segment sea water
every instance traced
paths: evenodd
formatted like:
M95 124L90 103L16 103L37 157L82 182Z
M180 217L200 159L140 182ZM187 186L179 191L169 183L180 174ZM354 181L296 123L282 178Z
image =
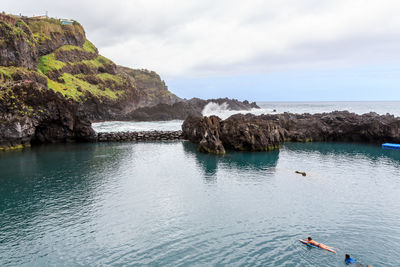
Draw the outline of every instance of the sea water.
M240 113L243 114L251 113L256 115L267 114L274 114L287 112L296 113L311 113L311 114L336 111L341 111L345 110L359 114L367 113L373 111L381 115L384 115L388 113L396 116L400 116L400 101L388 101L366 102L330 102L326 101L324 102L257 102L260 108L259 109L243 110L235 111L229 109L227 104L210 103L205 106L202 112L204 116L216 115L223 119L225 119L232 115ZM175 131L180 130L183 122L182 120L173 120L169 121L143 122L122 122L118 121L110 122L104 122L94 123L93 127L96 132L140 131L149 131L156 130Z
M344 266L344 254L348 253L361 262L375 266L400 266L400 151L383 150L376 145L336 143L286 143L280 150L264 153L228 152L224 157L197 153L196 145L179 141L173 142L78 144L40 146L25 150L0 154L0 266L247 266ZM315 240L337 248L337 254L303 245L298 240L312 235ZM296 174L296 170L305 171L307 176Z
M166 142L50 145L0 154L0 266L102 266L106 265L131 266L344 266L344 254L348 253L361 262L375 266L400 266L400 151L381 150L379 145L335 143L287 143L279 150L263 153L229 152L224 157L197 153L196 145L179 141ZM251 111L256 114L262 113L303 112L315 113L346 109L360 114L372 111L382 114L400 115L400 102L316 102L306 103L260 102L261 110ZM95 125L96 131L180 130L182 121L164 122L103 122ZM303 245L297 239L309 237L338 249L336 254ZM223 105L209 105L202 112L206 115L215 114L223 118L234 114ZM305 171L308 176L297 175L294 171Z

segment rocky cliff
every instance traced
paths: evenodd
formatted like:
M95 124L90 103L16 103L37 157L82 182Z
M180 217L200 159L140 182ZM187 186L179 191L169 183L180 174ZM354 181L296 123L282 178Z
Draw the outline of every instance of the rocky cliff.
M0 14L0 147L5 148L18 147L22 144L38 141L49 142L60 140L91 139L93 132L90 127L90 121L120 119L137 108L152 106L159 104L173 104L180 99L169 91L165 84L155 72L144 70L135 70L118 66L108 59L100 55L96 47L86 39L83 27L77 21L70 25L62 25L60 20L51 18L39 19Z
M262 115L258 116L250 114L244 115L240 114L234 115L225 120L221 120L217 117L213 116L209 117L195 117L191 116L186 119L182 126L184 138L199 144L199 150L205 152L219 154L223 154L225 149L229 149L243 151L268 151L278 148L281 143L286 141L299 142L328 141L361 142L376 143L393 142L400 143L400 118L392 115L379 115L375 113L371 113L359 115L345 111L340 112L336 111L331 113L313 114L294 114L288 113L273 115Z
M190 115L201 115L201 111L209 101L197 99L183 100L171 93L158 74L153 71L132 69L120 66L99 54L98 49L86 38L84 28L76 20L70 25L63 25L59 19L45 18L40 19L0 14L0 149L18 148L31 143L87 140L93 140L94 133L90 126L92 121L109 120L158 120L183 119ZM236 100L220 99L214 102L227 102L232 109L247 109L256 107L255 103L241 102Z

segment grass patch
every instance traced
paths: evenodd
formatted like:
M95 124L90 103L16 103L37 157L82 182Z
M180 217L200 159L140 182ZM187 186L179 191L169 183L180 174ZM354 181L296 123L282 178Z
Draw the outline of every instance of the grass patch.
M103 67L104 69L105 65L115 64L112 61L100 55L95 58L96 59L89 60L85 60L78 62L72 64L84 64L91 68L98 69L99 67Z
M95 53L97 53L97 49L90 41L86 39L84 44L83 45L83 49L88 52Z
M43 33L34 33L33 36L34 40L38 43L43 43L47 40L51 40L51 38L45 34Z
M121 85L125 82L125 78L122 77L118 75L114 75L107 73L100 73L95 76L99 77L104 83L106 80L110 80L113 81L119 85Z
M62 29L60 21L56 19L40 19L42 20L37 20L29 21L29 27L31 30L33 34L38 33L44 34L49 37L51 33L56 32L62 33Z
M56 69L56 70L60 69L66 65L64 62L56 60L54 52L50 54L46 55L39 58L38 65L38 70L44 74L46 75L49 71Z
M59 48L59 50L63 51L67 51L78 50L82 51L96 54L97 53L97 49L91 42L86 39L85 42L82 47L78 46L70 45L65 45Z
M13 81L13 75L17 73L22 74L25 76L29 77L30 76L40 76L45 77L44 75L39 72L33 71L23 67L16 67L12 66L8 67L4 67L0 66L0 83L1 81L6 82L4 81L9 80Z
M84 50L81 47L72 45L65 45L61 47L57 50L65 51L80 50Z
M85 92L89 92L93 95L99 97L104 97L108 99L114 100L118 99L118 95L125 93L122 91L113 91L108 88L104 90L99 89L98 85L93 85L74 76L71 74L65 73L60 77L64 80L64 84L56 82L52 80L48 79L48 87L54 91L59 92L65 97L70 98L76 101L81 101L85 94Z
M61 21L59 19L49 18L48 19L32 20L28 21L28 26L34 35L35 34L43 34L49 37L50 38L51 33L61 33L65 31L67 29L73 33L73 34L77 34L84 35L84 30L82 26L78 23L74 23L72 26L66 25L65 26L61 25Z
M14 74L16 72L15 67L0 67L0 80L5 79L10 79L12 78L12 74Z

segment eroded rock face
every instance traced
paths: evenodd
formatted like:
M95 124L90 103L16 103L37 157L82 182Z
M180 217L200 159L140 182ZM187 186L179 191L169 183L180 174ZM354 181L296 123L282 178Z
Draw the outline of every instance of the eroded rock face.
M16 20L11 17L3 16L0 20L0 66L18 66L25 67L29 69L35 69L37 65L38 57L38 52L34 43L33 37L31 32L26 26L22 24L17 27L18 31L14 31L15 27L11 26L16 24ZM9 19L9 23L6 22L8 17Z
M250 114L243 115L241 114L234 115L223 121L219 120L219 124L212 124L204 123L210 118L204 117L190 117L186 119L182 126L184 137L192 142L201 144L201 140L205 139L214 144L206 147L213 147L222 143L223 148L242 151L267 151L278 148L280 143L287 141L299 142L322 141L334 141L380 143L389 142L400 143L400 118L389 115L379 115L375 113L371 113L359 115L345 111L337 112L317 114L294 114L288 113L273 115L262 115L258 116ZM205 152L216 153L212 150L200 150Z
M39 77L35 77L35 73L31 72L30 82L15 82L4 87L0 87L0 90L6 90L5 97L0 98L0 150L6 150L28 146L32 143L47 143L77 141L96 141L96 136L90 121L84 112L82 106L72 101L68 102L61 95L49 90L45 90L46 86L39 81L46 82ZM25 75L29 76L29 71Z
M226 152L224 147L220 139L220 131L221 127L220 123L221 119L217 116L203 117L189 116L184 122L182 126L183 132L184 137L195 143L199 143L199 151L201 152L217 154L225 154Z
M254 120L254 118L239 115L235 115L221 122L221 139L225 147L228 149L243 151L268 151L279 147L280 142L284 139L285 134L285 130L273 121L267 120Z

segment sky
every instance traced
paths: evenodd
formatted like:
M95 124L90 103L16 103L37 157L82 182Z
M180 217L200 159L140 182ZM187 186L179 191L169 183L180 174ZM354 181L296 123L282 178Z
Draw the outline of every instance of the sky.
M95 1L1 0L1 8L7 13L31 16L48 13L52 17L75 19L83 25L87 36L98 48L101 54L113 60L117 65L155 70L167 84L171 91L183 98L199 97L204 98L227 97L257 101L321 101L400 100L400 15L400 0L250 0L246 1L230 0L131 0Z

